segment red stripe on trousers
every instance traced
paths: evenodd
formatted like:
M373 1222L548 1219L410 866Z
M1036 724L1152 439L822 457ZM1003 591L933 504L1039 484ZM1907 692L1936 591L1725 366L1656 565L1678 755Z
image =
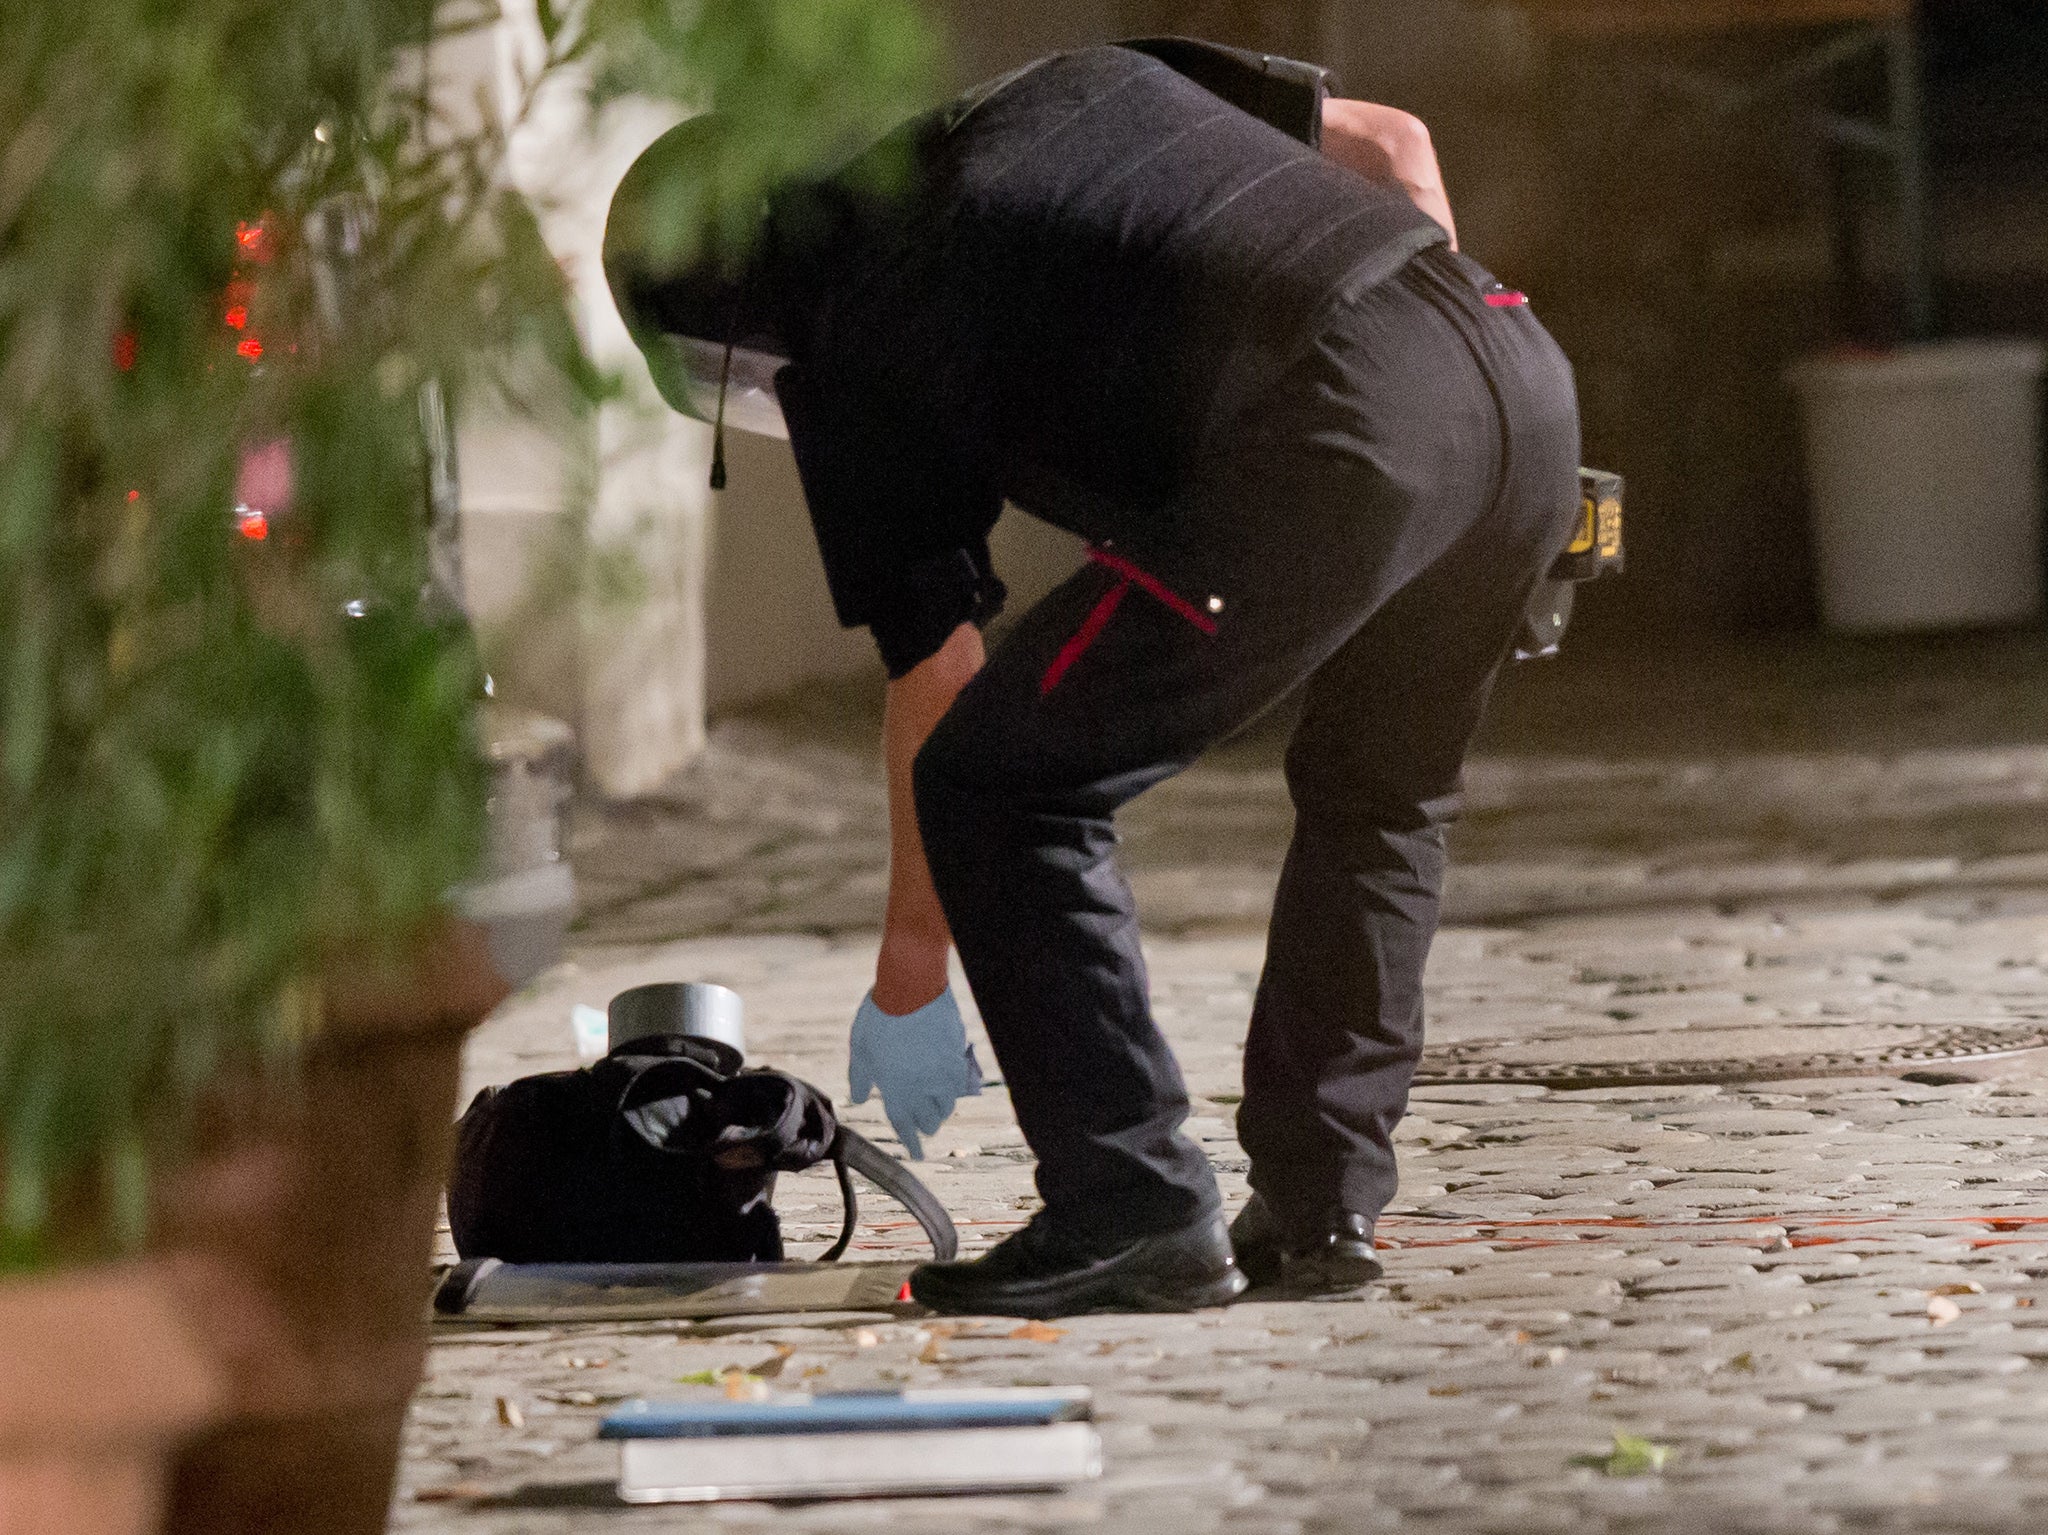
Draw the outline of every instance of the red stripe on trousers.
M1130 580L1122 580L1108 590L1050 664L1041 680L1041 696L1048 694L1057 686L1067 672L1093 644L1106 627L1131 585Z
M1101 635L1132 585L1138 586L1205 634L1214 635L1218 627L1215 618L1163 584L1157 578L1118 555L1098 547L1089 549L1088 558L1122 577L1104 595L1048 667L1041 680L1041 697L1051 692Z
M1122 576L1126 582L1136 584L1206 634L1215 635L1218 627L1216 619L1167 587L1155 577L1119 556L1103 548L1090 548L1089 558Z

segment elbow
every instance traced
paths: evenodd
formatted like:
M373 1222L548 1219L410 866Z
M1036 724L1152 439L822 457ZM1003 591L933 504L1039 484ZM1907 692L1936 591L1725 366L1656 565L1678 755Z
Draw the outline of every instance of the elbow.
M1433 152L1430 131L1424 121L1414 114L1397 109L1388 108L1383 110L1377 129L1377 135L1390 154L1404 155Z
M1325 105L1325 149L1336 158L1373 179L1395 181L1409 185L1432 186L1438 179L1436 154L1428 125L1413 113L1376 103L1332 98Z
M1437 158L1429 128L1422 119L1406 112L1395 111L1379 126L1378 141L1392 163L1398 179L1409 184L1431 185L1438 179Z

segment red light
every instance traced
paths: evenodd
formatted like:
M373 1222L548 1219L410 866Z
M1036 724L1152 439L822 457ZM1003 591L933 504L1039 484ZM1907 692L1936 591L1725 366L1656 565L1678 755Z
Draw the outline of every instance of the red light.
M252 361L262 358L264 351L264 347L260 340L254 337L247 337L237 343L235 350L242 357Z
M141 492L137 489L130 489L126 495L126 500L130 503L134 503L139 501L141 497Z
M245 305L236 304L227 309L224 316L225 323L228 327L238 330L244 329L248 320L248 311Z
M269 528L268 513L259 509L242 507L237 509L237 531L243 538L255 541L261 541L267 539Z
M254 224L244 221L237 223L235 235L238 246L243 250L255 254L263 244L266 231L261 220Z
M117 335L114 339L112 352L114 364L119 371L126 372L132 371L136 365L138 353L138 339L134 332L124 332Z

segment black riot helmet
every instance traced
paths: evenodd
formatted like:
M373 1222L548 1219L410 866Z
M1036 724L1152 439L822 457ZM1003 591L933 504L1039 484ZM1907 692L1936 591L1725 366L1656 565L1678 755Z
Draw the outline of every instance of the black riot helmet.
M604 237L603 264L613 299L667 404L686 415L768 435L786 436L772 382L790 352L779 330L765 272L770 263L768 210L758 195L745 207L720 186L726 127L710 114L689 119L663 134L637 159L614 193ZM713 481L723 482L721 453Z

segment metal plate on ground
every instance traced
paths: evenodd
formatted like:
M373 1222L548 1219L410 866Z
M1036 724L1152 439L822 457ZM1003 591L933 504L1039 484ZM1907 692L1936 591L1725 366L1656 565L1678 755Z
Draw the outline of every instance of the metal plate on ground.
M1859 1075L1895 1075L1940 1065L1988 1061L2048 1047L2048 1023L2031 1021L1996 1025L1900 1022L1740 1024L1714 1028L1639 1030L1606 1034L1546 1031L1517 1038L1490 1038L1448 1042L1427 1048L1414 1080L1416 1087L1486 1084L1575 1088L1732 1083Z
M507 1264L495 1259L469 1259L457 1265L442 1278L433 1303L438 1319L531 1325L567 1321L629 1321L704 1319L740 1316L889 1310L897 1305L914 1263L773 1263Z

